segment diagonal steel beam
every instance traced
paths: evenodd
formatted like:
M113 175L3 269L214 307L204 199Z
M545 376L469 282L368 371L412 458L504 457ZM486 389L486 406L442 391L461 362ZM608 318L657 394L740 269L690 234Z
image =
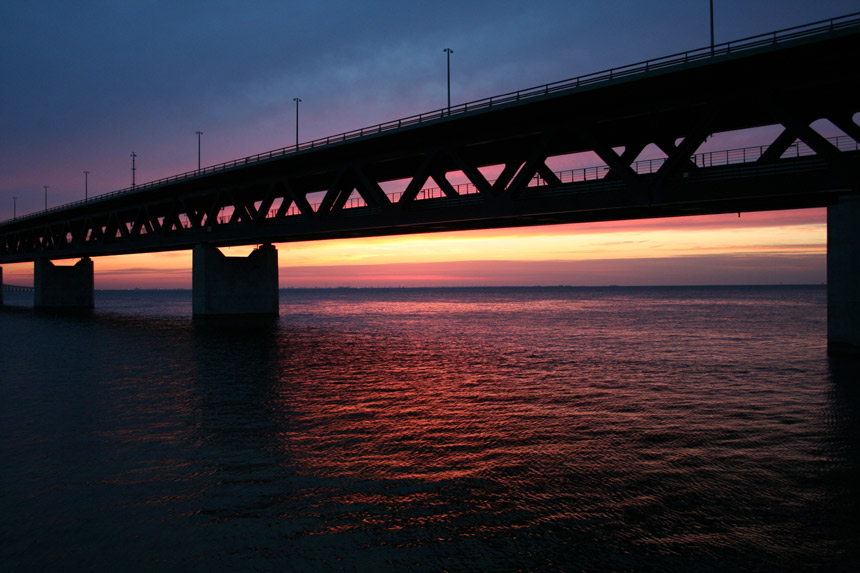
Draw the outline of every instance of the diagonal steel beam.
M537 171L540 176L545 183L550 186L558 186L563 185L561 181L555 173L544 162L539 165Z
M598 156L610 169L604 178L608 180L620 179L629 184L636 183L638 175L631 167L632 162L636 159L645 147L646 142L638 142L625 145L625 149L620 156L610 145L605 143L589 129L584 126L578 126L575 132Z
M778 120L788 133L806 144L816 153L828 161L836 161L840 156L839 150L812 128L811 123L815 119L807 114L799 113L793 107L782 102L772 95L762 100L764 105L768 106L775 114ZM768 161L774 160L769 155Z
M364 200L367 205L374 207L387 207L391 205L391 201L376 181L371 180L359 166L355 166L353 169L357 184L355 188Z
M678 171L693 172L698 171L698 167L691 159L692 155L698 150L711 133L709 119L706 117L689 133L683 139L677 147L673 141L662 139L655 142L658 147L667 154L667 160L658 168L656 180L660 180L664 177Z
M756 163L764 164L777 162L795 141L797 138L793 131L785 127L782 132L777 137L760 156Z
M276 198L280 197L282 200L274 217L277 220L286 216L291 206L294 202L290 194L284 181L275 181L272 186L272 192L274 197Z
M146 218L145 216L144 209L139 207L136 212L133 225L131 231L131 235L134 239L140 237L141 233L141 229L143 229Z
M222 199L223 195L223 190L214 190L209 196L209 204L206 210L206 215L204 223L207 228L212 228L222 223L219 220L219 215L223 206L224 202Z
M832 123L850 137L857 143L860 144L860 127L853 120L852 114L849 111L848 113L835 115L829 118Z
M482 195L488 196L493 195L493 187L487 180L477 167L463 158L462 151L448 150L447 154L468 179L470 183L474 185Z
M319 206L317 215L321 217L327 217L335 211L338 204L345 204L345 200L341 200L343 181L346 175L344 167L337 170Z
M762 154L758 161L760 163L774 163L780 160L785 152L798 140L804 142L815 152L829 161L836 161L840 156L840 151L808 125L796 120L787 120L783 123L784 129L776 139Z
M541 168L547 168L545 163L548 156L548 149L556 133L549 132L541 135L531 148L531 151L520 169L506 188L505 195L509 198L515 199L521 196L527 188L529 183L538 173Z
M797 134L798 138L805 143L814 151L819 155L829 161L836 161L840 156L842 152L822 136L807 123L793 119L787 119L786 127L790 129Z
M658 148L666 154L666 161L662 164L658 170L658 174L664 170L668 171L683 170L690 172L695 172L700 168L692 161L691 157L698 149L707 138L709 134L700 132L698 136L694 137L689 136L685 137L681 144L676 146L673 140L665 139L661 139L655 142Z
M168 204L168 208L161 227L166 231L166 235L174 231L182 231L182 225L179 216L180 213L176 202L172 202Z
M499 195L506 189L522 165L522 163L517 161L510 160L505 162L505 166L492 186L492 191L494 195Z
M285 203L287 195L294 202L303 216L310 217L314 216L315 214L312 206L307 199L307 196L295 190L287 180L283 180L283 184L286 192L285 199Z
M254 218L254 223L258 225L262 223L267 217L273 203L277 196L276 183L271 184L266 186L266 191Z
M249 207L245 201L237 199L237 196L234 189L230 189L227 193L230 200L230 203L233 208L233 212L230 219L230 223L233 224L242 222L245 223L251 223L253 220L253 215L251 211L253 209L253 205Z
M179 198L179 202L181 205L184 212L190 223L192 228L198 228L201 226L202 218L202 213L198 213L198 211L190 206L188 199L184 198Z
M398 205L405 206L414 201L417 195L421 190L431 175L432 170L435 158L435 153L429 152L425 154L423 161L403 192L398 202Z
M443 192L448 197L458 197L459 194L452 184L448 181L446 172L442 168L438 168L432 172L432 178L436 184Z

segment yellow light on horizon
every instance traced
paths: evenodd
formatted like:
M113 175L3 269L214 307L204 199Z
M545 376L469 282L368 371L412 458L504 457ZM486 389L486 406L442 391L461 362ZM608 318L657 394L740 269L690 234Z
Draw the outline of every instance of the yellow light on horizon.
M738 219L729 215L640 221L516 228L286 243L277 244L282 277L289 276L289 269L303 267L342 267L346 269L389 264L431 264L476 261L502 262L519 261L585 261L707 256L725 254L765 254L822 255L826 252L826 225L823 209L781 218L765 213ZM192 251L183 251L95 257L96 288L191 288ZM12 284L32 284L32 263L4 265L4 282ZM255 246L221 248L225 256L246 256ZM511 276L511 284L517 284L519 276ZM73 260L58 263L73 264Z

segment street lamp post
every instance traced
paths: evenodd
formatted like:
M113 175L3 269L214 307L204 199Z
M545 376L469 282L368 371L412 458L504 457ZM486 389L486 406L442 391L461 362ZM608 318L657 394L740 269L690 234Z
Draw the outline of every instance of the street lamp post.
M47 194L48 186L46 185L42 187L44 187L44 193L45 207L46 212L47 210Z
M710 0L710 33L711 49L711 53L713 56L715 52L714 29L714 19L713 0Z
M88 177L89 171L82 171L85 175L85 203L88 199Z
M302 100L299 98L293 98L296 103L296 151L298 151L299 139L299 104Z
M447 53L447 103L448 113L450 116L451 98L451 91L450 68L450 56L453 52L453 50L449 48L445 48L443 51Z
M135 187L135 175L136 167L135 163L136 155L133 151L130 156L131 156L132 160L132 189L136 188Z
M200 171L201 167L201 139L202 133L201 131L197 131L196 133L198 137L198 172Z
M13 196L13 219L16 219L17 217L17 197L15 196Z

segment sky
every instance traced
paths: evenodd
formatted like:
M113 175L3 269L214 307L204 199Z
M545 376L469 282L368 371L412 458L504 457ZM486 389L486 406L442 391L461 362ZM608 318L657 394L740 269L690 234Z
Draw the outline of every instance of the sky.
M43 209L80 199L130 186L133 151L137 184L197 168L199 130L202 164L210 165L296 143L296 98L300 98L300 140L305 141L444 107L447 99L447 48L451 48L451 103L460 103L710 45L709 0L619 1L395 1L239 2L166 0L54 2L36 1L0 4L0 221ZM370 286L738 284L821 283L825 280L826 227L824 210L798 211L404 236L400 237L320 241L278 245L281 286ZM860 11L859 0L714 0L714 37L721 42ZM189 288L191 283L191 254L184 252L95 258L97 288ZM4 265L4 283L32 284L32 264ZM761 143L753 132L724 139L730 147ZM234 248L224 252L238 257L250 249Z

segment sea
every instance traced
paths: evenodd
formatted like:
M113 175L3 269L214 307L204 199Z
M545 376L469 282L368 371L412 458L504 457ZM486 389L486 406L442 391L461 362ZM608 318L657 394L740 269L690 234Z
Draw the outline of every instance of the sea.
M860 363L827 355L825 286L714 287L282 289L279 317L267 320L192 319L190 290L96 291L96 310L81 315L34 311L31 293L6 293L0 316L0 571L857 571L860 567Z

